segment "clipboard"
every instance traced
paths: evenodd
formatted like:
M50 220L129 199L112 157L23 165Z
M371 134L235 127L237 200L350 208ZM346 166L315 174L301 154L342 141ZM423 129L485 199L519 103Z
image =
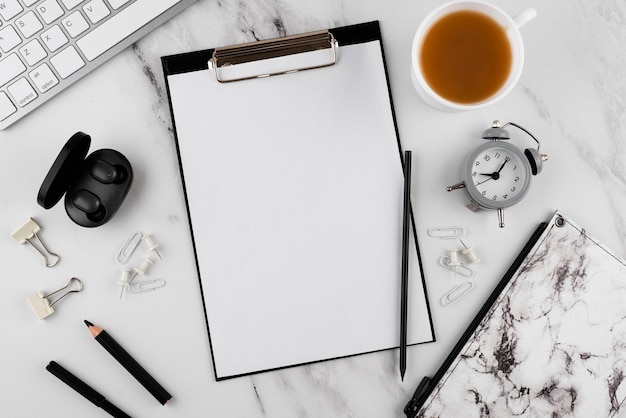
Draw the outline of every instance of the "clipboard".
M379 22L368 23L224 48L210 49L162 58L186 203L216 380L399 347L400 326L399 318L403 179L401 150L384 60ZM414 225L411 243L408 344L434 341L434 333Z
M566 215L557 210L549 221L540 224L518 257L433 378L424 378L404 411L408 418L510 416L522 417L555 416L582 417L614 417L626 399L624 380L626 373L626 326L623 321L626 316L626 260L619 257Z

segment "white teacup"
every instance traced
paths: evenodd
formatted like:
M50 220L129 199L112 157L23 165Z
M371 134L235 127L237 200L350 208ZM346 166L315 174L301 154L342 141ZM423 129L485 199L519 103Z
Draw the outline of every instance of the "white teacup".
M536 16L536 10L532 8L526 9L514 17L511 17L501 9L489 3L479 0L468 1L460 0L445 4L430 12L423 20L417 30L413 41L411 71L413 83L419 95L426 103L440 110L455 111L478 109L497 102L509 93L516 84L520 77L524 62L524 48L522 38L519 29ZM422 59L422 49L425 39L433 26L452 14L461 11L479 12L491 18L503 31L510 47L510 56L511 62L510 69L504 80L497 90L490 95L474 102L455 101L445 97L431 86L425 77ZM495 55L499 51L494 51Z

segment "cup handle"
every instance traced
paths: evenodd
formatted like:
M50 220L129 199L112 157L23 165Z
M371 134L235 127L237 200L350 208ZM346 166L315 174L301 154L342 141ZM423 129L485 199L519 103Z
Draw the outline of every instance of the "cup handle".
M514 15L513 19L519 29L521 29L524 25L537 16L537 11L533 8L529 8L519 13L515 16Z

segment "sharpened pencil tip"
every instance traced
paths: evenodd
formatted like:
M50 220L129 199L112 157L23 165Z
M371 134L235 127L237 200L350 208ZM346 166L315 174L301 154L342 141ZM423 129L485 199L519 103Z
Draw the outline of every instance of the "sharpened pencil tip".
M93 326L94 326L94 324L87 320L84 320L84 322L88 327Z

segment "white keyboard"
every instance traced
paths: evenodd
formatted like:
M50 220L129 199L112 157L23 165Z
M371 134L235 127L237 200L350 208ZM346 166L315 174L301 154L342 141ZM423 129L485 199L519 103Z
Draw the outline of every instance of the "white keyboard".
M0 130L5 128L27 114L93 69L192 3L197 0L0 0Z

